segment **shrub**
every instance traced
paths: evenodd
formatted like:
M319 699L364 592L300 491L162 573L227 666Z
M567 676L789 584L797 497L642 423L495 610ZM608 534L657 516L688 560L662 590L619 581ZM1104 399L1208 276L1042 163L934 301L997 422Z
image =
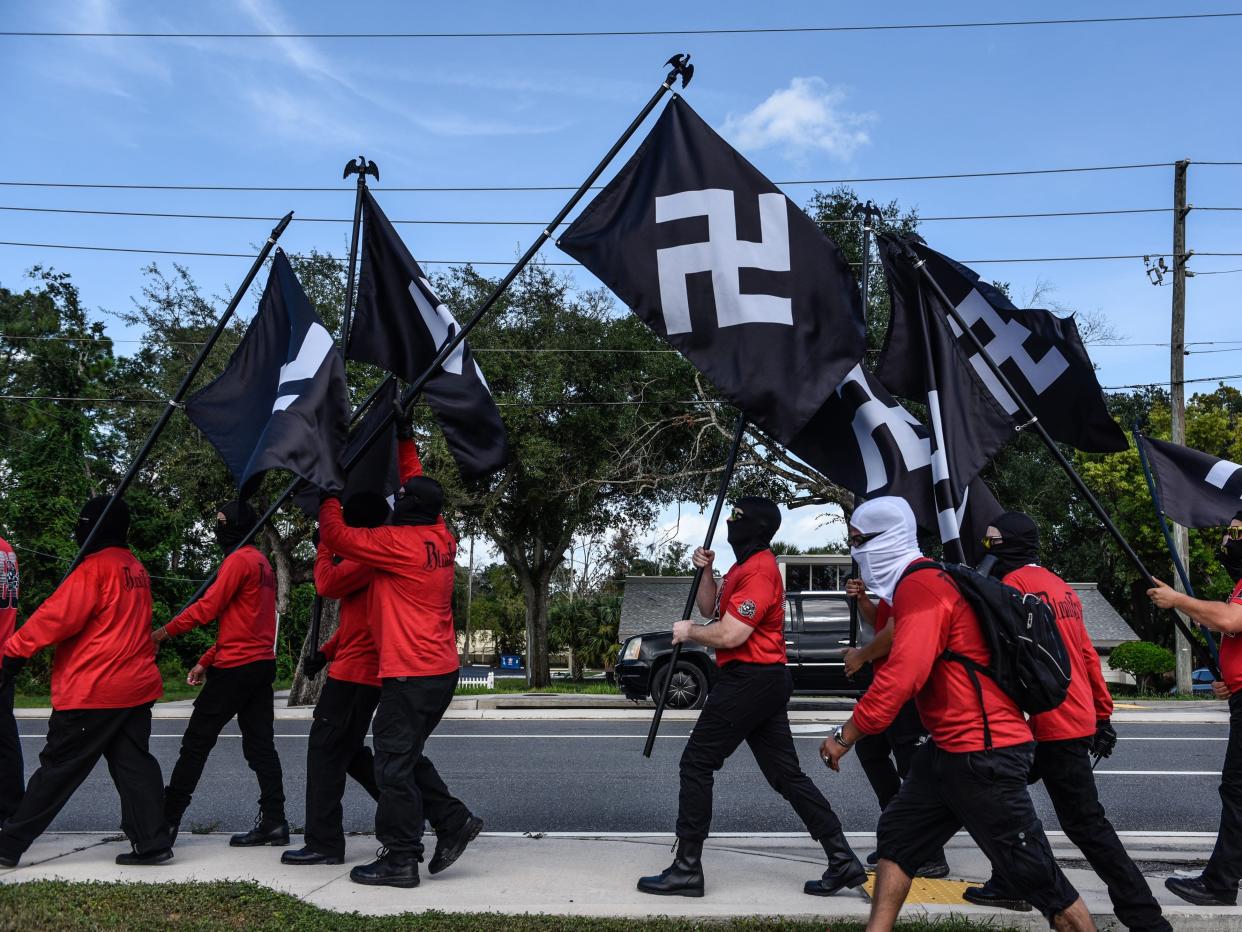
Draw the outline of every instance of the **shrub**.
M1172 651L1153 643L1141 641L1132 641L1120 644L1111 651L1108 661L1112 669L1124 671L1134 676L1141 691L1147 688L1152 678L1172 672L1175 667L1175 657Z

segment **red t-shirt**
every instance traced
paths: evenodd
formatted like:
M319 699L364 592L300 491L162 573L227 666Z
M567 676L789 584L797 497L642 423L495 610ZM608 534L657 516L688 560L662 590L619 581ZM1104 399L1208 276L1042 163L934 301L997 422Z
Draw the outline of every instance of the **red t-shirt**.
M152 703L162 695L162 680L155 661L155 650L151 640L152 604L148 572L127 547L109 547L88 555L3 646L6 655L28 658L44 647L55 645L51 679L52 706L57 710L128 708Z
M0 649L14 632L16 623L19 593L19 579L17 558L12 548L4 539L0 537Z
M459 669L452 605L457 543L442 519L431 525L391 525L375 528L353 528L344 524L339 499L326 499L319 510L321 541L330 551L377 570L369 587L368 607L372 630L379 652L379 674L381 678L442 675Z
M753 555L740 564L735 564L724 577L719 588L714 620L719 620L727 613L753 628L753 633L737 648L715 648L716 662L721 666L732 661L766 664L785 664L787 659L784 638L784 591L778 566L771 550L765 549Z
M1225 635L1221 638L1220 653L1221 675L1232 693L1242 690L1242 636L1234 635ZM1228 601L1234 604L1242 604L1242 581L1238 582Z
M900 582L893 601L894 637L889 657L853 710L853 721L866 734L879 734L886 729L909 699L914 697L921 720L938 747L946 751L960 753L985 750L982 717L979 700L964 665L939 658L946 647L985 665L991 658L974 612L948 576L931 568L911 574ZM1008 747L1032 741L1031 731L1016 704L987 676L979 677L993 748Z
M273 660L276 631L276 577L266 557L252 544L229 553L221 565L216 579L200 599L167 624L168 635L174 636L219 618L219 627L216 643L200 658L199 665L228 668L265 660Z
M340 599L338 626L336 632L320 649L330 661L328 676L336 680L377 687L381 685L379 674L379 655L371 629L369 613L369 586L376 573L374 569L352 560L336 557L322 543L318 549L314 573L315 588L320 596Z
M1037 741L1070 740L1094 735L1097 721L1111 716L1114 704L1104 680L1100 659L1085 628L1082 605L1074 590L1060 577L1043 567L1031 564L1005 575L1003 582L1019 591L1039 596L1052 610L1068 653L1071 667L1071 678L1066 700L1054 709L1031 717L1030 725Z

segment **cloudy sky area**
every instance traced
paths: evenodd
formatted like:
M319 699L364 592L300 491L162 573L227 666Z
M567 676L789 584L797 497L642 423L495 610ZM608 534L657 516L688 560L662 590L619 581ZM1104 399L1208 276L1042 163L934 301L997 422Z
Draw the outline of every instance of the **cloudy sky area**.
M0 80L6 88L6 144L0 151L0 181L334 186L346 160L362 151L381 165L377 194L392 218L531 221L529 226L410 225L399 227L414 252L435 270L432 260L497 262L483 268L501 274L566 197L557 192L385 192L385 186L576 185L663 77L663 62L673 51L691 51L698 71L686 98L799 204L816 188L795 181L1073 166L1242 159L1233 66L1242 20L970 30L637 38L384 40L0 39ZM490 2L412 5L374 0L361 7L273 0L183 4L9 0L3 20L6 30L260 32L680 29L1136 15L1169 13L1162 3L893 3L871 11L812 3L632 2L624 6ZM1093 349L1104 386L1167 380L1167 348L1139 344L1168 342L1170 288L1149 285L1141 259L979 264L977 270L1025 295L1045 281L1063 306L1101 311L1132 346ZM862 196L899 202L928 216L1170 207L1171 167L1095 173L855 184ZM933 246L962 260L1159 253L1171 250L1171 214L1164 212L1091 217L927 222L923 232ZM295 222L282 241L286 249L346 252L352 193L157 192L0 186L0 206L148 211L340 218L339 223ZM265 238L270 222L60 215L0 210L0 241L245 253ZM150 256L31 248L0 245L0 283L13 289L36 261L71 272L89 306L102 310L126 308ZM1190 341L1237 340L1239 274L1197 276L1189 283L1187 336ZM1198 272L1242 270L1242 258L1202 254L1242 251L1241 212L1192 212L1188 235ZM1190 202L1203 207L1242 206L1242 168L1203 166L1190 169ZM227 293L246 271L245 259L182 258L209 293ZM1187 358L1187 378L1242 374L1242 346L1209 347ZM798 512L780 536L805 545L838 535L817 514ZM693 541L706 522L683 508L677 537ZM586 287L597 283L582 270L567 269ZM544 248L546 261L567 261L555 248ZM1196 1L1177 12L1215 10ZM136 336L112 326L118 341Z

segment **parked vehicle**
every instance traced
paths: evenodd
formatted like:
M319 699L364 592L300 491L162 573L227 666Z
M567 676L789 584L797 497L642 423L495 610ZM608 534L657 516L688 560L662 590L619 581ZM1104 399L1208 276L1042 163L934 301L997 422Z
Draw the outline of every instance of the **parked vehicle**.
M1212 683L1214 678L1210 670L1206 668L1198 668L1193 670L1191 675L1192 689L1192 694L1197 695L1208 695L1212 694ZM1169 690L1169 695L1177 695L1177 690L1176 686Z
M859 645L859 631L851 623L848 599L842 591L786 593L785 638L788 666L792 674L795 691L848 696L859 696L870 680L869 669L850 679L844 673L844 653L847 648ZM642 634L629 638L623 646L615 671L618 684L628 698L638 701L657 695L667 682L672 651L671 630ZM666 707L677 709L696 709L702 706L716 678L718 669L712 649L688 641L684 645L673 675Z

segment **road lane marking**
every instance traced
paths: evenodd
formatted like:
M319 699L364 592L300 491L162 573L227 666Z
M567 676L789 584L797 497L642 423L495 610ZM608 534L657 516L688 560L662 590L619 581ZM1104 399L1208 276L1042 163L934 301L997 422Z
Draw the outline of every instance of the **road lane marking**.
M1121 775L1160 776L1213 776L1217 777L1221 776L1221 771L1171 771L1149 770L1094 770L1095 775Z

